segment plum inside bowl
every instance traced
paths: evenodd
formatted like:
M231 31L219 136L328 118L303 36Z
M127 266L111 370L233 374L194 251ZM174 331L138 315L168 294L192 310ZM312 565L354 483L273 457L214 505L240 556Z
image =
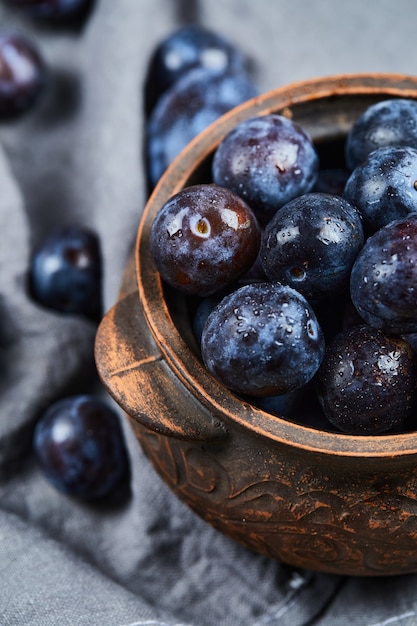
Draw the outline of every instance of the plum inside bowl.
M191 326L189 300L167 288L155 267L149 246L150 232L155 215L170 197L188 185L211 181L211 164L214 152L225 134L246 118L275 112L299 122L310 134L320 154L321 167L343 167L343 143L353 123L368 106L383 99L401 97L417 99L417 78L400 75L358 75L326 77L282 87L245 103L219 119L187 147L166 172L150 197L140 222L134 254L129 259L122 281L119 300L103 318L96 337L96 359L98 370L105 387L128 416L139 441L150 461L175 494L210 524L252 550L299 567L346 575L390 575L417 572L417 431L371 436L356 436L321 428L319 424L283 418L237 396L215 380L203 365Z

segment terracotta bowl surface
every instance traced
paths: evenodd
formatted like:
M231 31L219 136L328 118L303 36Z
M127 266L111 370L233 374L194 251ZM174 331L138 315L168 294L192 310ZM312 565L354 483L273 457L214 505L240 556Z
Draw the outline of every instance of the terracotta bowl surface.
M417 572L417 432L392 435L353 436L311 428L270 414L243 401L214 380L201 363L190 325L186 299L173 295L163 284L154 266L149 247L149 232L156 213L169 197L191 183L209 182L212 153L228 131L245 118L274 112L290 117L301 124L312 136L326 165L334 166L352 122L373 102L393 97L417 98L417 76L364 74L330 77L292 84L255 98L223 116L189 144L164 175L147 203L139 226L135 250L126 267L117 304L105 315L98 330L96 342L96 362L103 384L128 416L147 457L176 495L213 526L251 549L295 566L346 575L388 575Z

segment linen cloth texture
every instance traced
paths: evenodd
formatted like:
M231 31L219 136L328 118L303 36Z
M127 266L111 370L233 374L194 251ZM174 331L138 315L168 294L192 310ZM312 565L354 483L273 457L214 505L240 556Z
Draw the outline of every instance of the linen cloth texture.
M101 503L86 504L58 493L43 478L32 455L30 441L35 420L54 399L87 390L105 395L95 374L93 355L95 326L77 316L62 316L37 305L26 294L25 277L32 250L55 225L75 223L92 227L100 236L104 261L104 300L106 310L115 303L123 270L146 199L143 153L143 83L150 54L159 40L186 21L195 20L227 37L253 59L257 83L262 92L295 81L323 75L371 71L415 73L417 56L413 0L381 1L373 3L312 0L308 3L235 0L188 2L177 0L98 0L81 30L49 29L4 6L0 7L0 28L21 30L36 40L50 70L47 90L38 105L24 119L0 125L0 219L2 238L0 249L1 374L0 389L0 620L2 626L266 626L417 625L416 577L361 579L300 571L249 551L205 524L170 492L146 460L125 417L121 414L131 467L130 483L118 494Z

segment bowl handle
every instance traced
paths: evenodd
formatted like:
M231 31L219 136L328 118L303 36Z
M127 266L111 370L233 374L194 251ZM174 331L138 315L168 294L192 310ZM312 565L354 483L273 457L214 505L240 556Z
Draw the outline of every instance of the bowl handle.
M99 376L108 392L133 421L157 433L188 440L201 441L215 440L226 436L226 431L221 421L199 402L174 373L167 363L147 327L137 290L125 296L112 308L106 313L98 328L95 344L95 358Z

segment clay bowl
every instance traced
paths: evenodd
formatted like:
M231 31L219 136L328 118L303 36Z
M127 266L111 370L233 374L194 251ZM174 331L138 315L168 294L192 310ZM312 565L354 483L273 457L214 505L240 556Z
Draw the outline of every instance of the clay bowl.
M195 182L209 182L212 153L225 134L244 118L275 112L290 116L310 131L325 164L335 165L349 127L362 111L373 102L390 97L417 97L417 77L398 75L353 75L312 80L281 88L249 101L221 118L184 150L162 179L146 206L139 228L135 253L127 265L118 302L105 316L97 332L96 359L100 377L109 392L130 418L136 435L150 461L177 496L214 527L253 550L295 566L344 575L390 575L417 572L417 433L373 436L352 436L308 427L272 415L245 402L216 382L202 365L191 333L186 301L182 296L172 297L155 270L149 250L149 232L156 212L172 194Z

